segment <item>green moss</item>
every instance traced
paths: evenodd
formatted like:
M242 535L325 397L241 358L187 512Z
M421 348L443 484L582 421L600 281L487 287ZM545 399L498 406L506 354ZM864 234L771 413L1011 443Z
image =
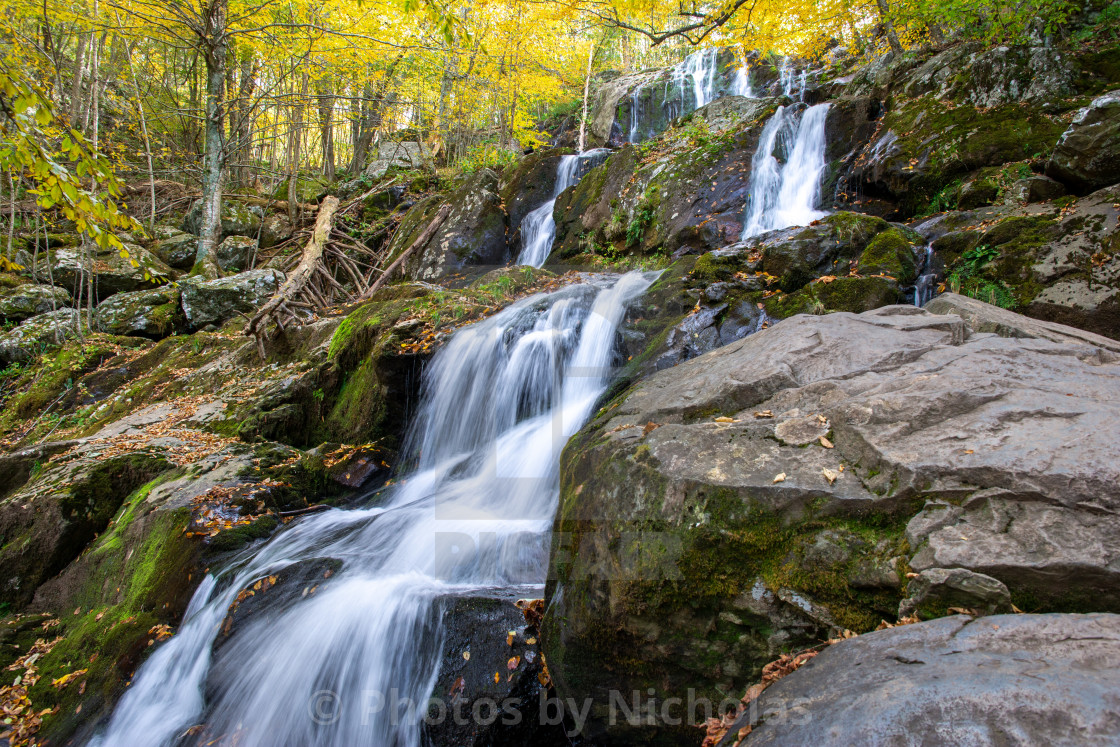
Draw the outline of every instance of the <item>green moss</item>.
M864 275L881 274L891 276L904 285L912 282L917 278L918 266L911 244L900 230L893 227L876 235L860 255L858 266L860 273Z
M947 284L950 290L1008 309L1017 310L1029 305L1044 287L1035 273L1034 266L1040 249L1057 236L1057 219L1042 216L1005 218L978 238L976 246L962 253L948 268Z

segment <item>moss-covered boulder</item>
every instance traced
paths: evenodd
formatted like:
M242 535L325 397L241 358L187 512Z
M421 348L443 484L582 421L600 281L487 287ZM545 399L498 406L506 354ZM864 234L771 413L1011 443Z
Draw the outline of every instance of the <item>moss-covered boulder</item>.
M463 186L446 198L451 210L431 237L424 245L415 249L405 262L405 273L412 279L433 280L469 266L505 264L509 258L507 216L498 192L499 184L497 175L488 169L482 169L471 177ZM390 257L396 257L410 248L435 218L445 201L437 195L418 203L405 215L392 238L387 251Z
M82 288L81 284L86 281L88 272L92 271L93 277L92 291L96 301L100 301L116 293L155 288L178 277L178 273L166 264L152 252L137 244L125 241L122 250L101 248L96 246L84 247L63 247L50 250L34 269L35 277L42 283L52 283L71 292L75 297Z
M947 203L960 187L960 181L966 174L981 168L1048 156L1065 127L1061 119L1032 108L1008 103L985 110L968 104L956 105L951 101L928 95L899 101L883 118L879 134L864 147L850 175L854 186L868 195L889 197L898 204L898 215L905 217L942 210L956 205Z
M10 287L0 287L0 319L9 322L20 322L31 317L71 306L73 302L68 292L62 288L32 283L24 283Z
M98 329L109 334L139 336L160 339L185 328L185 318L180 303L180 290L174 286L168 286L159 289L116 294L97 306L95 310L95 323Z
M243 236L229 236L222 241L216 249L217 264L223 273L237 273L246 270L257 251L258 243L255 238Z
M264 215L262 207L247 204L236 199L227 199L222 202L221 223L221 239L232 235L256 237L260 230ZM201 229L202 211L202 200L196 200L185 216L181 227L186 233L198 236Z
M172 228L162 227L158 237L149 247L153 253L169 266L177 270L184 271L190 270L195 263L198 244L198 237L187 232Z
M53 349L77 335L79 319L78 312L73 309L66 308L32 317L6 332L0 332L0 363L6 364L29 361L42 353Z
M1062 182L1078 193L1084 193L1120 182L1120 89L1095 98L1089 106L1078 112L1067 131L1063 133L1051 156L1047 169L1049 175Z
M593 700L588 737L648 744L695 744L696 734L678 697L689 691L716 704L758 678L762 666L784 652L801 650L846 629L864 633L897 616L911 571L961 568L1004 583L1017 607L1033 611L1120 610L1120 577L1112 566L1119 528L1097 506L1114 506L1120 369L1110 353L1082 345L971 334L963 319L893 305L859 315L796 316L731 345L653 375L607 405L565 448L561 469L561 497L554 530L543 639L550 670L561 696ZM628 720L610 717L611 693L638 693L639 702L626 707L683 719ZM1058 441L1073 445L1060 455L1037 445ZM934 617L947 611L933 603L918 613Z
M220 324L240 314L249 314L263 305L277 290L284 279L283 273L270 269L259 269L211 280L202 280L195 278L184 279L179 284L182 308L188 323L194 329Z

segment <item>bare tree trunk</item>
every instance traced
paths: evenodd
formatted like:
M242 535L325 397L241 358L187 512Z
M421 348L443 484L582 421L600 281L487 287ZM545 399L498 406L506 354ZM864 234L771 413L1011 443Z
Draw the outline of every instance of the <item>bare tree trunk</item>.
M583 152L586 144L586 125L588 113L589 89L594 57L597 45L593 43L589 51L584 86L582 112L579 135L578 152Z
M203 51L207 68L205 114L205 152L203 162L203 179L202 212L199 242L196 257L196 264L210 260L216 269L216 250L220 240L222 197L225 175L224 109L222 99L227 61L228 41L226 32L227 6L228 0L210 0L206 13L203 37L206 47Z
M903 50L901 43L890 18L889 8L886 0L876 0L881 22L891 50L896 54L901 54Z
M324 82L319 85L318 100L318 108L322 157L322 173L326 182L333 182L335 178L335 167L333 122L334 98L330 83Z
M141 131L144 143L150 184L150 196L149 229L154 229L156 213L156 189L152 153L146 119L137 77L130 49L126 55L134 89L134 93L141 126ZM118 26L122 26L119 14L114 10Z
M71 94L69 118L71 126L76 128L79 118L82 99L82 83L84 72L84 56L87 43L91 32L78 33Z
M297 183L303 123L303 109L308 90L308 75L304 73L302 79L301 94L295 105L288 143L288 190L287 188L289 220L294 225L298 218Z

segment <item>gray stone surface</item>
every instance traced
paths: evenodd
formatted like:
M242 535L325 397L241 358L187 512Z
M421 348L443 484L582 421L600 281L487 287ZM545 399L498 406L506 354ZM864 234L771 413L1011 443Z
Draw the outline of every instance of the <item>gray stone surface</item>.
M110 334L162 338L183 327L183 315L180 305L180 290L173 286L166 286L160 289L116 294L97 306L95 312L95 322L99 330Z
M220 324L240 314L249 314L264 304L276 291L284 279L283 273L268 268L240 273L217 279L202 281L191 278L180 282L182 307L189 325L196 329L212 324Z
M7 332L0 332L0 364L28 361L45 351L55 348L76 335L77 311L67 308L31 317Z
M0 288L0 319L8 321L19 322L36 315L71 306L72 300L68 292L61 288L31 283L26 283L12 288Z
M936 745L1028 747L1034 745L1116 745L1120 734L1120 616L1105 614L1084 615L1051 614L1043 615L1005 615L975 619L957 616L871 633L830 646L805 665L767 689L732 731L756 721L743 746L770 745L866 745L873 746Z
M1115 90L1094 99L1090 105L1079 112L1055 148L1047 168L1048 174L1079 192L1086 192L1120 182L1120 90Z

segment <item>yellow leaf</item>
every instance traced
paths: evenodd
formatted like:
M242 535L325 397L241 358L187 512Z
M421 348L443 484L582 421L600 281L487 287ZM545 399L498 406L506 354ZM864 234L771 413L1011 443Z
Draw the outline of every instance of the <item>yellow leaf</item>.
M786 473L783 472L776 475L772 481L772 485L786 480Z

